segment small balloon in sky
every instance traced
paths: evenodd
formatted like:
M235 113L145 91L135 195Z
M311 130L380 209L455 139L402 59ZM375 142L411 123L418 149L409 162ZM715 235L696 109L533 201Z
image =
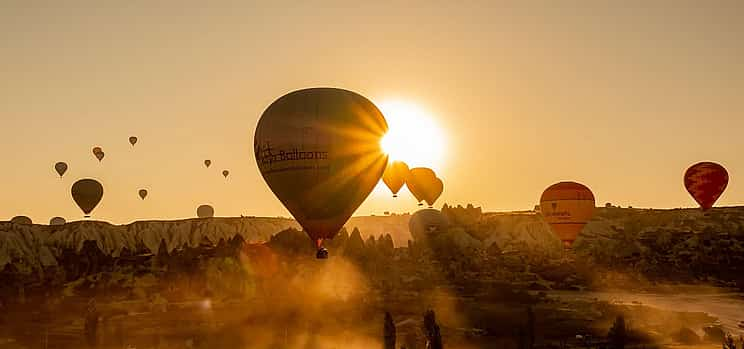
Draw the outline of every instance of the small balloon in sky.
M209 168L211 166L212 162L212 161L208 159L203 161L205 162L204 163L205 167Z
M94 155L99 161L99 163L103 159L105 155L101 147L94 147L92 150L92 151Z
M212 206L208 205L200 205L197 209L197 216L200 218L210 218L214 216L214 209Z
M149 192L145 189L140 189L138 192L139 197L143 200L147 197L148 193Z
M382 177L383 181L393 194L393 197L397 197L397 194L402 187L405 183L409 170L408 166L405 162L401 161L393 161L389 163Z
M226 178L227 178L230 172L227 170L223 170L222 173L222 175Z
M437 177L435 173L432 169L424 167L410 168L410 170L406 178L406 185L413 196L419 202L419 206L423 205L421 202L427 199L434 201L438 196L436 193L438 188Z
M724 167L719 164L711 162L700 162L687 169L684 175L684 186L690 194L700 206L702 210L707 210L711 208L726 189L729 179L728 173Z
M71 189L71 194L74 201L84 213L86 218L90 217L90 214L100 202L103 196L103 186L96 179L81 179L74 183Z
M138 138L135 136L130 136L129 139L129 143L133 146L138 142Z
M68 165L64 162L57 162L54 167L56 172L57 172L60 177L60 178L65 174L68 169Z

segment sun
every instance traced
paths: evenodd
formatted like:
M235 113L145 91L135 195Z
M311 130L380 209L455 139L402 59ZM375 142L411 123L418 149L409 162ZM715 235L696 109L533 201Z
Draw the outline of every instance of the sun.
M389 155L391 161L397 160L404 161L410 168L417 167L429 167L436 171L440 170L444 162L445 140L444 134L434 118L428 113L415 104L398 101L388 101L377 104L388 123L388 131L381 141L382 150Z

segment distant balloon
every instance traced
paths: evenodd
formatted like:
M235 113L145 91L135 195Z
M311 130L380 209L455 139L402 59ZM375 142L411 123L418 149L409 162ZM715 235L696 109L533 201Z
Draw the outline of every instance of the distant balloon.
M415 242L416 241L421 241L426 239L433 234L443 233L447 231L449 223L447 219L439 210L433 209L423 209L414 213L409 220L409 231Z
M204 163L205 167L209 168L212 162L210 161L212 160L207 160L209 159L205 160L204 159Z
M57 162L54 167L56 171L59 175L61 177L65 174L68 168L68 165L64 162Z
M84 213L86 217L90 217L90 214L102 199L103 195L103 186L97 181L93 179L81 179L73 184L71 191L73 199Z
M54 217L50 219L49 225L54 226L60 226L66 224L66 220L62 217Z
M559 182L548 187L543 193L540 200L540 210L542 215L553 231L562 242L565 248L570 248L573 243L587 222L592 218L595 206L595 199L593 193L584 185L574 182Z
M214 216L214 210L212 206L208 205L202 205L197 208L197 216L200 218L210 218Z
M410 170L406 179L406 185L419 204L419 206L424 205L420 203L428 198L430 199L434 196L433 191L435 193L437 184L436 181L437 178L435 172L429 168L421 167L417 167Z
M711 208L727 187L729 177L725 168L719 164L711 162L700 162L689 167L684 175L684 186L704 211Z
M312 88L292 92L273 102L263 113L256 129L254 140L254 152L258 167L269 187L300 224L318 249L317 258L327 258L327 251L322 246L323 240L334 237L349 218L370 193L379 180L386 167L388 157L381 152L380 141L387 130L387 123L378 108L365 97L350 91L334 88Z
M31 225L33 224L31 219L29 217L25 216L15 216L17 217L13 217L10 221L12 223L20 225Z
M134 136L130 136L132 137L129 137L129 143L133 146L138 142L138 138Z
M149 192L145 189L140 189L138 193L140 198L143 200L147 197L148 193Z
M223 170L222 173L222 175L226 178L227 178L230 172L227 170Z
M99 161L99 162L103 159L105 155L101 147L94 147L92 150L92 151L94 155Z
M393 197L397 197L397 194L404 184L405 184L409 169L408 165L402 161L394 161L389 163L382 177L383 181L393 194Z
M426 201L430 209L436 201L441 195L443 192L444 186L443 181L439 178L435 178L432 183L430 189L426 193L424 200Z

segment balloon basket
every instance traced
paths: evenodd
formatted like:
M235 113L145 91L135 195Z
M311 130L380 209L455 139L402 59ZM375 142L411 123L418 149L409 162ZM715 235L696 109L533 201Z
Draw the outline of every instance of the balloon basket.
M316 259L328 259L329 255L329 253L327 249L322 247L318 249L316 255Z

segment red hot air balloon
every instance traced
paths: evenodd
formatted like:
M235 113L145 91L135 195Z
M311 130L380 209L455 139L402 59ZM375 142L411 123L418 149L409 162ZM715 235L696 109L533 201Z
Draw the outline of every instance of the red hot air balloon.
M687 169L684 175L684 185L687 190L700 206L703 210L707 210L711 208L727 187L729 177L725 168L719 164L711 162L700 162Z
M542 215L553 231L563 243L565 248L570 248L573 243L587 222L592 218L595 206L595 199L592 192L585 186L579 183L573 182L559 182L548 187L543 193L540 200L540 209Z

